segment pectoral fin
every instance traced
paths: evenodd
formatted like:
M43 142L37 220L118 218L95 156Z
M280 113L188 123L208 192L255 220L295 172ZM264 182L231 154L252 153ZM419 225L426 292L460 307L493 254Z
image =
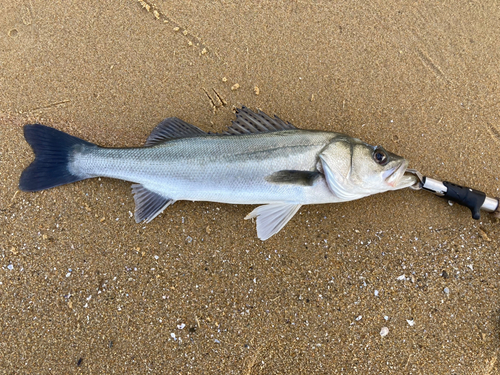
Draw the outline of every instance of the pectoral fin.
M136 206L135 211L135 219L137 223L144 221L148 223L161 213L164 209L175 202L174 200L164 197L147 189L143 185L139 184L134 184L132 187L133 193Z
M276 204L271 204L260 206L255 209L244 218L247 219L256 218L257 222L257 234L260 240L266 240L281 230L293 216L294 216L301 206L300 204L280 203Z
M310 171L288 170L283 170L274 173L265 177L266 181L276 184L287 184L305 186L312 186L317 178L322 175L317 171Z

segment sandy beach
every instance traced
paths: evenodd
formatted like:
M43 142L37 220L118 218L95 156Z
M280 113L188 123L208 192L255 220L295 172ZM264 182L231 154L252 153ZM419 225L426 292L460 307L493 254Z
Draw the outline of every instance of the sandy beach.
M477 222L467 209L425 192L406 189L339 204L304 206L281 232L264 242L257 238L254 222L242 220L256 206L178 201L149 224L135 224L131 183L104 178L87 180L31 194L17 190L20 175L33 159L33 153L23 136L23 125L38 122L106 147L140 147L160 120L174 115L210 133L224 131L234 118L234 110L242 105L280 117L300 128L342 132L406 157L412 167L431 177L474 187L494 197L500 195L500 9L496 1L445 2L353 1L140 1L102 2L17 0L0 4L0 302L0 372L7 374L428 374L496 374L500 372L500 284L499 221L484 213Z

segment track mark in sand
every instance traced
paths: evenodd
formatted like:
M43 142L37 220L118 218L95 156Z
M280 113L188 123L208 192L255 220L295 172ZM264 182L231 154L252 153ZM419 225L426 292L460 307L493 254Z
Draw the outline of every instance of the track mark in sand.
M20 111L20 113L26 113L43 110L62 105L66 103L70 102L72 101L68 99L60 101L51 103L50 103L46 105L28 109L24 111Z
M494 355L490 361L489 362L485 370L484 374L487 375L488 375L492 374L492 372L496 363L497 359L497 355Z
M188 40L188 45L192 46L194 45L200 49L200 55L204 55L209 54L210 50L201 40L200 38L194 35L175 21L170 17L164 13L159 10L157 6L153 3L148 1L142 0L137 0L140 5L148 12L154 15L155 19L163 22L172 26L175 32L179 32ZM214 55L218 57L217 53Z
M24 25L28 26L32 25L33 15L33 8L31 0L27 1L26 0L21 8L21 18Z
M9 204L5 207L7 208L0 208L0 212L7 212L15 203L15 198L19 190L16 190L16 191L11 199Z
M434 62L429 55L425 53L422 49L417 47L417 54L420 59L425 67L433 72L436 76L437 77L444 80L445 82L450 83L450 81L439 66L435 63Z
M412 356L412 354L409 354L409 355L404 368L404 370L405 372L407 368L409 363Z
M213 98L205 88L202 88L202 89L206 95L210 102L212 109L214 113L219 109L226 106L227 102L213 87L212 90L216 96L214 97Z
M249 375L252 373L253 369L257 362L258 357L260 354L261 350L260 346L256 351L254 355L250 357L247 363L246 362L246 367L244 373L245 375Z
M490 135L496 142L500 143L500 129L488 122L487 125L487 129Z
M23 0L25 1L9 2L2 11L2 16L0 19L0 30L8 35L11 39L18 39L17 43L26 47L29 44L38 40L38 35L34 19L35 17L31 0Z

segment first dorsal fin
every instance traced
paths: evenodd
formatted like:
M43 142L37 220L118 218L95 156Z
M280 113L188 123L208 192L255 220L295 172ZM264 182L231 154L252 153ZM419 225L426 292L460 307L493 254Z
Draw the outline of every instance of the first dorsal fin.
M196 126L189 124L180 119L176 117L169 117L160 122L151 133L146 141L145 146L153 146L175 138L184 138L202 136L207 134Z
M272 132L296 129L293 125L280 119L276 116L272 118L260 110L256 113L244 106L236 111L236 120L232 121L232 125L222 134L231 135L236 135L268 132Z

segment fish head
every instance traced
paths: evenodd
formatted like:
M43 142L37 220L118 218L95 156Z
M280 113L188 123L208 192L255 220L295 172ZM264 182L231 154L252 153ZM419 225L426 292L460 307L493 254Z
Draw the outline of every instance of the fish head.
M320 162L328 186L332 193L343 201L347 201L386 191L400 189L411 186L415 183L414 177L405 174L408 163L404 158L387 151L383 147L369 145L357 139L346 136L334 140L319 154Z

